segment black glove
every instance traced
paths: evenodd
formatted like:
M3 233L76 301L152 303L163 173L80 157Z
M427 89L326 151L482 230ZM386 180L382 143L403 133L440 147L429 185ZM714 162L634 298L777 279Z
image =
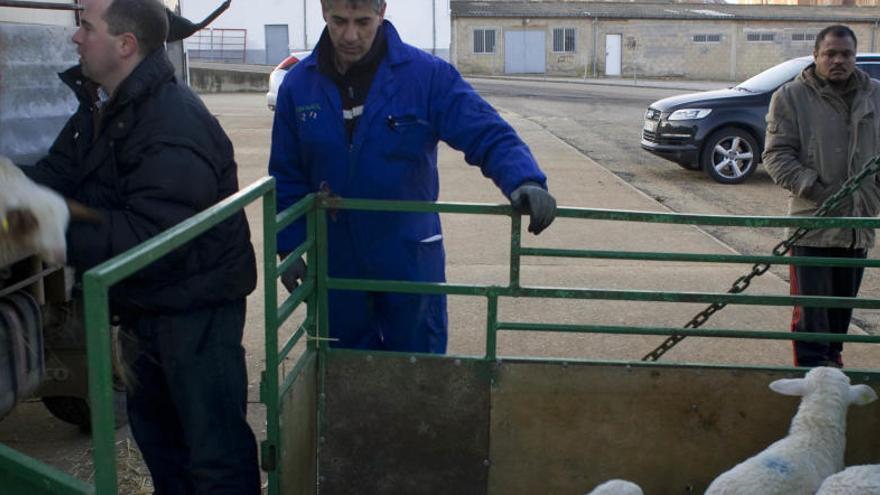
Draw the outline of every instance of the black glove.
M298 287L300 282L305 276L307 272L307 266L304 260L301 257L293 263L288 270L282 273L280 278L282 283L288 292L292 292ZM281 256L282 259L286 258L286 254Z
M551 194L538 184L533 182L525 182L519 186L511 193L510 198L511 204L515 212L522 214L527 213L531 216L528 231L538 235L552 223L556 215L556 201Z

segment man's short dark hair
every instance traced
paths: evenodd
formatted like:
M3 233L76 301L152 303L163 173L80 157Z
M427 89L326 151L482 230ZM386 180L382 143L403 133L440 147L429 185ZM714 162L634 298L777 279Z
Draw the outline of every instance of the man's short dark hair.
M344 2L354 7L364 4L368 4L372 6L375 12L379 12L385 4L385 0L321 0L323 8L328 8L331 4L339 2Z
M110 34L117 35L129 32L133 34L138 42L140 53L146 55L163 46L168 32L168 19L164 5L159 0L113 0L104 13L104 19L107 24Z
M814 48L816 52L818 52L822 41L824 40L826 36L830 36L840 38L848 37L852 38L855 47L857 48L857 38L854 32L847 26L838 24L829 26L823 29L817 34Z

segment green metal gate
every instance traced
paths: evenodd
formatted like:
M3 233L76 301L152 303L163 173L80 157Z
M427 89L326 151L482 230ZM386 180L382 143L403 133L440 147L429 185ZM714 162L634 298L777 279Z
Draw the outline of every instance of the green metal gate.
M459 393L439 389L422 395L412 383L429 388L415 375L432 372L446 380L464 376L460 394L487 403L461 416L491 423L485 436L479 427L471 432L486 444L501 429L487 411L507 406L505 422L516 416L511 395L499 389L497 382L516 374L516 365L548 379L550 388L561 378L536 366L554 362L565 368L576 363L572 360L525 359L498 354L498 332L552 332L780 340L880 343L880 337L868 335L798 334L768 330L718 329L692 329L666 327L528 323L498 319L499 298L535 298L779 306L880 308L880 299L689 292L618 290L578 288L527 287L520 283L521 260L525 256L685 262L878 267L880 260L701 254L639 251L613 251L522 247L520 218L508 206L356 200L320 195L305 199L279 217L274 231L305 215L308 219L307 240L280 267L275 265L272 251L266 243L266 366L261 393L267 408L267 439L263 445L263 467L269 474L269 494L319 493L344 493L356 487L363 493L382 493L381 483L370 484L388 464L373 464L365 460L373 451L333 438L334 434L353 434L351 426L336 427L328 417L328 400L346 408L371 399L364 391L404 395L403 402L430 401L431 394L440 394L452 402ZM510 216L510 269L507 286L329 278L327 271L326 254L327 212L346 209ZM487 310L485 353L478 359L462 356L418 356L408 353L371 352L334 349L328 344L326 303L328 290L445 294L484 298ZM709 387L707 380L720 380L740 389L730 400L743 402L763 390L771 379L803 372L790 367L702 366L697 363L605 363L586 360L579 364L609 366L597 375L590 367L578 370L584 380L638 375L642 385L670 375ZM571 208L559 208L558 218L598 221L614 221L739 227L878 228L879 219L713 216ZM448 481L464 476L458 466L444 465L440 477L405 471L387 483L401 483L385 489L427 494L441 482L448 492L497 493L555 493L543 485L524 490L530 480L521 479L505 485L496 475L470 472L477 488ZM276 310L276 278L295 259L308 252L310 268L306 281ZM279 350L278 329L302 301L308 301L308 314L299 330ZM772 400L750 412L766 416L774 426L786 425L791 413ZM348 480L329 480L324 469L340 474L333 464L345 463L333 449L348 449L355 459L346 465ZM308 345L289 372L283 371L279 365L304 337ZM388 435L405 447L409 442L392 430L366 436L355 443L378 442ZM876 382L880 377L877 369L847 371L854 381ZM378 408L391 404L406 416L414 411L390 398L371 404ZM855 458L880 454L875 448L854 442ZM873 431L880 426L873 418L858 418L853 424ZM707 481L699 478L695 484L682 481L689 492ZM348 402L333 396L340 391L353 395ZM483 445L475 455L503 448ZM450 457L467 456L467 448L458 448ZM482 464L490 471L493 464L488 454ZM749 372L745 379L733 379L728 375ZM528 445L521 437L508 447ZM463 370L452 375L443 364ZM504 472L515 480L515 467ZM406 464L407 459L395 457L393 463ZM738 445L739 451L747 452L751 445ZM762 435L773 438L774 430L765 430ZM409 456L424 454L416 446ZM406 485L405 476L420 487ZM449 428L443 417L432 417ZM507 371L501 363L514 363ZM673 477L667 471L657 477ZM369 468L359 469L358 464L369 464ZM386 379L385 385L371 386ZM357 388L344 382L357 382Z
M746 331L739 329L688 329L652 326L618 326L589 324L546 324L499 320L498 311L499 298L532 298L689 303L726 303L739 305L880 308L880 299L863 299L670 291L649 291L578 288L529 287L520 284L521 259L530 256L681 262L803 264L830 266L880 266L880 261L788 257L536 248L521 246L521 218L506 205L394 202L342 199L321 194L309 196L276 216L274 179L264 178L214 207L84 274L95 468L95 483L93 487L0 444L0 486L4 493L116 494L108 292L110 287L202 233L254 201L261 199L263 215L266 368L261 377L260 396L267 409L267 437L261 447L262 467L268 473L269 493L315 493L322 477L318 466L328 426L325 422L328 397L324 388L338 383L339 366L357 364L356 371L377 354L331 349L327 332L327 291L332 289L444 294L484 298L487 310L485 352L481 358L454 356L413 356L408 354L380 353L392 366L419 361L437 367L457 366L467 370L474 383L495 386L495 380L512 372L500 364L516 360L498 353L499 332L537 332L584 333L880 343L876 336L819 334L808 335L774 331ZM328 276L326 256L327 211L343 209L507 216L510 220L510 267L507 285L476 285L445 283L336 279ZM582 220L749 227L880 228L879 219L759 217L738 217L637 212L560 207L558 217ZM307 240L282 263L276 261L276 233L303 216L307 222ZM278 306L277 276L302 255L308 256L310 270L303 283ZM681 363L635 363L616 363L614 370L645 370L649 378L657 370L696 375L713 372L713 368ZM304 301L308 305L302 325L282 344L278 329ZM880 373L875 369L850 371L855 380L879 380ZM567 366L573 361L535 360L524 363L531 367L551 363ZM791 373L795 369L760 367L761 372ZM290 400L296 388L299 396L305 400ZM752 367L725 367L734 372ZM288 370L284 361L294 358ZM285 421L292 426L283 432ZM486 398L482 391L473 396ZM588 361L580 364L607 364Z

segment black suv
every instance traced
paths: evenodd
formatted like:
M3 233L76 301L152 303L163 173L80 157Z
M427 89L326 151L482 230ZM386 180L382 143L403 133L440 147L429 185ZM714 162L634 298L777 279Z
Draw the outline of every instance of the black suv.
M795 78L802 70L813 62L812 55L789 60L766 70L738 85L727 89L688 94L666 98L652 103L646 112L642 133L641 147L649 152L677 163L686 169L702 169L717 182L732 184L740 183L753 173L761 158L766 127L765 119L772 94L785 83ZM880 54L859 54L856 65L874 78L880 79Z

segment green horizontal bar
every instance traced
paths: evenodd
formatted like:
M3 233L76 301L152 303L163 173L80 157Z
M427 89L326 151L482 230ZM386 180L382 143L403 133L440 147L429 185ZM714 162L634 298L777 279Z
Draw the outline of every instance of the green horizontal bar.
M599 220L631 221L655 223L753 227L797 227L822 228L880 228L880 219L872 217L800 217L778 216L733 216L617 210L578 208L565 207L557 209L557 218L573 218ZM319 207L327 209L354 209L368 211L425 212L512 215L512 208L508 205L466 203L399 201L355 199L344 198L324 198Z
M512 216L512 209L509 205L442 202L404 201L371 200L342 198L331 198L326 200L320 206L327 209L338 209L370 211L419 212L456 213L467 214L486 214Z
M445 283L410 282L353 279L327 278L327 289L372 291L435 294L462 295L487 296L495 288L486 286L466 285L457 285ZM506 289L501 288L502 292Z
M278 214L276 218L276 228L280 231L303 216L314 208L316 195L312 193L307 195L300 200Z
M186 220L156 236L110 259L87 272L102 286L108 287L124 279L156 261L165 255L190 241L236 213L250 203L259 198L274 187L275 180L271 177L264 177L236 194L230 196L214 206Z
M278 355L278 360L280 361L286 358L289 353L298 342L305 333L309 322L307 321L302 325L286 343Z
M558 208L557 213L557 218L574 218L598 220L633 221L653 223L753 227L792 227L825 228L880 228L880 219L872 217L809 217L767 216L733 216L667 213L600 209L570 208Z
M0 442L0 487L3 493L27 493L31 495L95 495L95 488L84 482L68 474L21 453Z
M786 332L772 331L755 331L728 329L689 329L669 327L635 327L595 325L552 324L534 323L498 322L498 330L518 331L609 334L628 335L687 336L700 337L733 338L772 340L790 340L808 342L844 342L880 344L880 336L821 333Z
M671 292L649 291L626 291L622 290L532 287L513 288L413 282L328 278L327 286L331 289L388 292L485 296L494 290L500 297L522 297L560 299L623 300L656 302L720 303L736 305L824 307L837 308L863 308L876 309L880 308L880 299L865 299L834 297L753 295L721 293Z
M280 327L291 315L302 302L312 294L315 286L315 281L312 279L308 279L301 284L291 293L278 310L277 321L277 326Z
M301 373L308 361L317 351L311 350L307 350L299 359L289 373L285 377L279 392L279 396L281 397L285 396L289 389L292 386L296 379Z
M880 267L880 259L839 258L825 257L767 256L739 255L728 255L689 253L648 252L559 249L549 248L521 248L520 255L524 256L573 258L662 261L687 262L728 263L764 263L778 265L794 265L848 267Z
M296 260L303 256L314 244L313 238L305 241L287 256L277 267L277 274L279 276L287 270L294 264Z

